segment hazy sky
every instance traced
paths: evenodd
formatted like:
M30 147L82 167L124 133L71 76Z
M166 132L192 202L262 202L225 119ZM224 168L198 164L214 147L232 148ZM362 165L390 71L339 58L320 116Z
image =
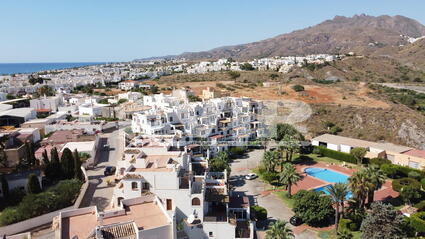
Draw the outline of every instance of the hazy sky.
M336 15L351 16L355 14L365 13L371 15L402 15L413 18L425 25L425 0L299 0L295 1L283 0L270 1L230 0L223 1L219 0L208 1L202 0L145 1L136 0L0 0L0 62L52 62L125 61L144 57L177 54L187 51L199 51L221 46L243 43L264 39L319 23Z

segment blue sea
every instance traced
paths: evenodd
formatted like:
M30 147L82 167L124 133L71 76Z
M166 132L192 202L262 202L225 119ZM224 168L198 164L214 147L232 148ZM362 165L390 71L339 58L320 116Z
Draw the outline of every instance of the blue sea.
M58 70L68 68L79 67L93 65L103 64L106 62L71 62L67 63L0 63L0 75L10 74L27 73L32 73L41 71L52 70Z

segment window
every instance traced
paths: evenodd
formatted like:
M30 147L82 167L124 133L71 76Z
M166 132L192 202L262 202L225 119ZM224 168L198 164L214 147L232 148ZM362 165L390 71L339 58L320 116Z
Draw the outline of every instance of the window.
M131 187L132 185L132 190L137 190L138 188L138 183L136 182L132 182Z
M196 197L192 199L192 206L199 206L200 204L200 199Z
M209 237L213 237L213 232L210 231L209 233Z
M142 184L142 190L149 190L150 188L149 183L145 182L143 183Z
M166 199L166 204L167 210L172 210L172 199Z

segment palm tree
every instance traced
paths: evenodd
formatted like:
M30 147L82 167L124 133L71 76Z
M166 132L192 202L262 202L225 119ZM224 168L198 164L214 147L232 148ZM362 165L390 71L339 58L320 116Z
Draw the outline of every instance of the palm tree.
M381 171L377 165L372 165L365 169L364 170L367 175L369 183L368 184L368 195L367 200L369 206L374 200L374 193L375 191L380 189L385 182L386 177L385 176L383 172Z
M340 206L341 208L341 213L343 216L344 202L348 193L348 188L347 184L343 183L337 183L327 187L329 194L334 202L336 206L335 215L335 228L337 233L338 231L338 227L340 215L339 216Z
M290 163L285 163L283 166L282 170L280 173L279 177L279 181L282 185L283 184L287 185L288 195L288 197L291 197L291 189L292 185L297 183L301 178L300 174L296 171L295 167Z
M295 238L295 237L291 229L287 227L287 223L286 221L278 220L276 222L272 223L266 232L266 239L290 239Z
M275 151L266 151L263 156L263 158L262 163L265 168L267 172L275 172L275 168L278 162L280 157L279 152Z
M364 171L365 170L361 170L354 173L349 179L349 187L354 197L354 198L358 200L360 204L360 208L363 208L369 191L370 185L369 181L368 176Z
M346 230L341 230L343 231L338 231L337 234L337 239L351 239L353 238L353 234L350 231Z

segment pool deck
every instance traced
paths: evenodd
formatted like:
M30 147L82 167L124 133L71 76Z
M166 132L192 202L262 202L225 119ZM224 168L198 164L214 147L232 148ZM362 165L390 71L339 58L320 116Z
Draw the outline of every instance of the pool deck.
M330 183L308 175L304 172L305 168L314 167L320 168L329 169L342 174L350 176L356 171L353 169L337 165L333 165L329 163L319 162L315 162L310 164L296 164L296 170L301 174L302 178L297 184L292 187L292 193L295 193L301 190L309 190L319 188L330 184ZM375 200L380 201L391 198L399 197L399 193L394 191L391 186L391 181L387 180L380 190L376 191L374 196Z

